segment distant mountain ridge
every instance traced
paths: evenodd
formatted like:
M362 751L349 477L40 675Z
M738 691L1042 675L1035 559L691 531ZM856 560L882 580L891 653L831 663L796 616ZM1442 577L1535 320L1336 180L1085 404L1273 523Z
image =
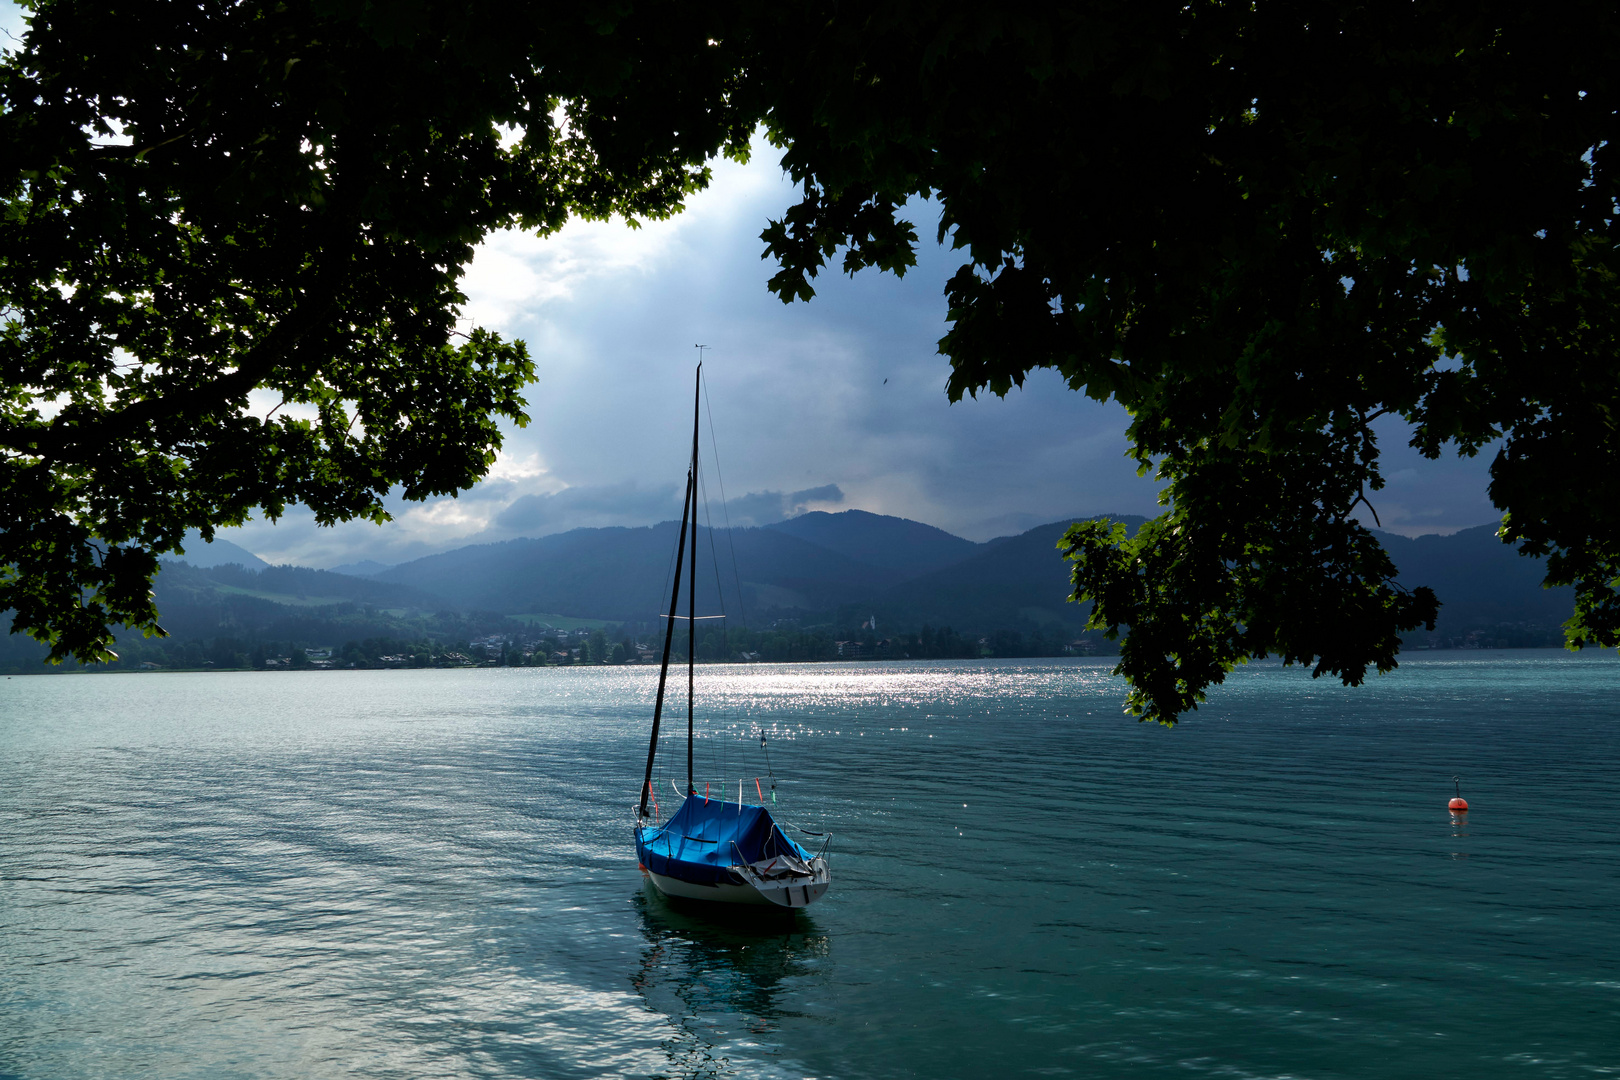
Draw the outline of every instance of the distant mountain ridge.
M1056 547L1073 518L1038 526L1018 535L976 543L919 522L856 510L834 513L817 511L761 528L699 529L699 607L711 614L740 612L751 622L790 618L854 626L875 616L881 628L914 629L926 623L976 632L1005 627L1044 628L1079 633L1090 611L1070 602L1069 566ZM669 522L642 528L580 529L543 538L464 548L393 567L372 579L406 585L451 603L510 614L539 611L627 621L653 619L666 600L677 525ZM1445 536L1406 537L1376 532L1398 566L1403 584L1435 587L1443 605L1434 640L1439 643L1492 626L1513 625L1545 645L1572 609L1571 591L1541 589L1542 564L1497 541L1493 524ZM1130 515L1107 515L1134 528L1145 519Z
M1449 628L1524 623L1556 628L1572 615L1574 599L1573 588L1543 588L1544 560L1524 557L1498 539L1496 523L1462 530L1448 536L1430 535L1410 538L1373 530L1398 567L1401 583L1409 587L1425 585L1434 589L1443 603L1437 633L1445 634Z
M764 527L788 534L869 565L916 576L959 562L974 555L981 546L932 526L902 518L851 509L836 513L814 511Z
M357 562L343 564L327 568L327 572L357 577L370 577L389 569L396 564L383 563L368 559Z
M836 513L814 512L760 528L698 529L699 614L728 614L755 628L785 620L844 632L876 619L877 633L914 631L928 624L974 634L1010 629L1078 636L1090 611L1069 601L1071 569L1056 548L1070 518L978 544L923 523L854 509ZM657 626L666 606L678 525L666 522L651 526L579 529L540 538L470 546L388 567L375 563L350 564L332 571L272 567L230 541L189 542L184 561L210 569L202 576L166 569L159 586L166 625L200 634L211 619L246 625L324 604L359 605L369 611L479 612L500 618L539 613ZM1399 568L1402 584L1433 586L1443 603L1435 635L1411 634L1413 643L1456 644L1465 640L1551 644L1572 608L1571 589L1541 589L1542 565L1497 542L1494 526L1486 525L1447 536L1406 537L1376 532ZM1134 529L1142 517L1113 515Z
M189 542L184 559L166 559L154 587L167 640L120 635L118 647L130 665L242 667L255 654L356 642L375 654L431 639L444 649L490 635L520 641L535 633L536 615L623 624L624 635L648 638L662 628L678 531L675 521L646 527L585 529L539 538L465 547L367 574L272 566L228 541ZM779 659L830 659L850 641L876 655L896 656L922 645L928 657L1052 655L1083 637L1079 652L1114 648L1084 627L1088 607L1070 603L1070 567L1056 548L1069 519L978 544L917 522L859 511L811 514L772 526L698 532L698 614L729 614ZM1572 590L1541 588L1542 564L1499 542L1492 524L1445 536L1404 537L1377 532L1406 586L1434 587L1443 604L1435 631L1406 634L1405 647L1523 647L1561 644L1560 624L1572 613ZM0 640L0 669L37 672L47 647L15 634ZM1112 515L1134 529L1140 517Z
M406 585L452 602L505 613L551 612L567 616L589 610L592 618L647 620L667 602L667 585L679 528L674 521L653 526L581 529L537 539L523 539L459 549L396 566L371 579ZM710 614L747 608L821 610L860 598L905 576L901 571L869 565L779 530L763 528L698 529L698 606ZM738 581L742 582L742 605L738 601Z

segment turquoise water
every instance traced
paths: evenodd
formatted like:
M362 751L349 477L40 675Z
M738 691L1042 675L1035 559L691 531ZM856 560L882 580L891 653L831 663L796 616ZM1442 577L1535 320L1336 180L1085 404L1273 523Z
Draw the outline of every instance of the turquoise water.
M795 922L726 923L672 908L642 887L629 836L654 682L646 669L573 669L27 677L0 682L0 1077L976 1077L994 1075L1301 1077L1590 1077L1620 1072L1619 663L1612 657L1533 652L1423 655L1357 691L1266 665L1242 672L1177 730L1140 726L1119 715L1120 688L1103 665L1075 661L720 668L700 672L699 782L715 789L766 774L754 730L767 728L783 817L832 832L833 891ZM658 798L669 813L671 776L684 743L667 742ZM1461 822L1445 811L1455 773L1474 810Z

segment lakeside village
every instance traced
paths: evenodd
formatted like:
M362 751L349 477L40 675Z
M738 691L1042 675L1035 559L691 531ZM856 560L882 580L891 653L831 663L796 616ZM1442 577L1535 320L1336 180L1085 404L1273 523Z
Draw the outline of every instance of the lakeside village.
M527 634L496 633L465 642L450 643L430 638L412 641L383 637L349 641L341 646L265 642L244 650L231 641L182 649L160 661L146 658L128 666L136 670L334 670L658 664L662 654L662 637L633 633L628 626L560 629L540 624ZM964 659L1095 655L1110 643L1087 637L1072 641L1037 630L1027 638L1020 631L998 631L982 637L966 637L947 627L879 638L875 616L862 622L859 632L840 639L824 628L803 629L778 623L763 631L700 631L697 646L698 662L802 662L901 659ZM679 634L671 649L672 661L686 661L686 643Z

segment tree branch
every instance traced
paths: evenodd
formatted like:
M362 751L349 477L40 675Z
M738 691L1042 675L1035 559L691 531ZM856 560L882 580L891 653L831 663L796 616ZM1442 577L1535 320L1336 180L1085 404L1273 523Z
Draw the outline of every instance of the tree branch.
M293 352L300 340L331 313L336 304L331 291L316 287L306 292L304 300L240 358L235 369L216 378L188 388L140 399L119 410L89 416L71 406L57 415L48 427L30 429L13 425L0 434L0 445L21 453L40 455L48 464L61 459L75 447L91 444L102 446L167 417L198 413L204 408L248 393Z

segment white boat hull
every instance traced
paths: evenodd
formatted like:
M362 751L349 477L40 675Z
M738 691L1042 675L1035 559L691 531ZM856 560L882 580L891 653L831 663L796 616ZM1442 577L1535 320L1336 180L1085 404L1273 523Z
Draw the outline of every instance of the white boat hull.
M811 865L812 873L809 877L799 876L776 880L767 880L752 874L741 883L695 884L652 872L642 867L644 873L664 896L713 902L781 907L795 909L806 907L821 897L830 886L830 872L824 859L816 859Z

